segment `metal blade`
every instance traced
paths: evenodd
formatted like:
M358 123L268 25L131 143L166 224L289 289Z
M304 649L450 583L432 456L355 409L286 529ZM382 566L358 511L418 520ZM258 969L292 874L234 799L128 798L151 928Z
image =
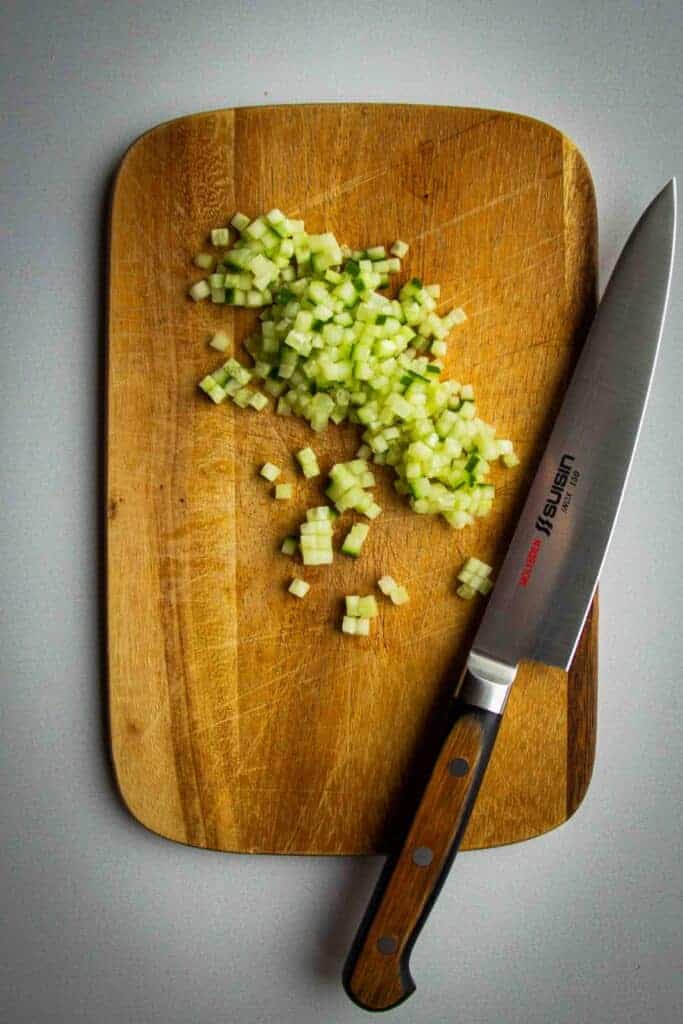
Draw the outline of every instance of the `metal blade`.
M527 658L568 669L585 620L620 506L647 400L663 327L672 271L676 217L676 184L673 178L645 211L622 252L599 307L572 378L474 644L473 653L513 666Z

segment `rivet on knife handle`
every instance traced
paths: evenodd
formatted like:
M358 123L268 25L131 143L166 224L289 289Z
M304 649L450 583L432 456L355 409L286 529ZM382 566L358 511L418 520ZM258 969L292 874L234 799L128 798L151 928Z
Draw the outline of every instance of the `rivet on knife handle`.
M494 745L514 670L506 667L502 675L510 680L494 682L488 674L465 673L452 709L453 723L428 782L408 834L398 855L389 861L381 877L346 964L344 982L348 994L360 1007L375 1011L389 1009L406 999L416 989L409 970L410 951L444 881L461 842ZM480 695L485 706L495 700L499 705L495 711L471 704L472 695Z

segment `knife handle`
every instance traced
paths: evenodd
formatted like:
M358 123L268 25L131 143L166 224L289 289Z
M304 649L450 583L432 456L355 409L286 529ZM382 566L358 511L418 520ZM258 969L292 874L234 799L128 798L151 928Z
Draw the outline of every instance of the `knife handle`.
M457 696L453 702L453 724L444 742L403 845L397 854L388 859L346 962L343 981L348 995L359 1007L374 1011L391 1009L409 997L416 988L409 970L409 957L415 941L445 880L461 842L497 736L502 714L479 708ZM467 690L468 672L460 689Z

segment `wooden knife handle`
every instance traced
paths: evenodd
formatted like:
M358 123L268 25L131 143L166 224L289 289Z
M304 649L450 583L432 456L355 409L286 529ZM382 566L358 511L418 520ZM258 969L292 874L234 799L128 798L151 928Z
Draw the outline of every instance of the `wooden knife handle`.
M407 836L398 854L389 859L378 883L348 958L344 972L344 986L351 999L363 1008L374 1011L391 1009L409 997L416 988L409 970L410 952L446 877L461 842L493 748L501 719L500 714L478 708L456 698L453 707L454 721L425 789Z

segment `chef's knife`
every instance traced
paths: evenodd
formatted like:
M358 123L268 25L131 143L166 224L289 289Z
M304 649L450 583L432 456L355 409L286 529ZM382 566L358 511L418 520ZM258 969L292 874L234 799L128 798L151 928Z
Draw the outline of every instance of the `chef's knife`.
M493 746L520 660L528 659L567 669L571 663L596 586L623 495L648 396L663 326L672 270L676 216L676 184L673 178L645 211L622 252L593 321L472 648L450 710L452 723L403 844L382 874L346 964L343 980L348 994L363 1009L388 1010L405 1000L415 989L408 965L410 951L443 883L463 837Z

